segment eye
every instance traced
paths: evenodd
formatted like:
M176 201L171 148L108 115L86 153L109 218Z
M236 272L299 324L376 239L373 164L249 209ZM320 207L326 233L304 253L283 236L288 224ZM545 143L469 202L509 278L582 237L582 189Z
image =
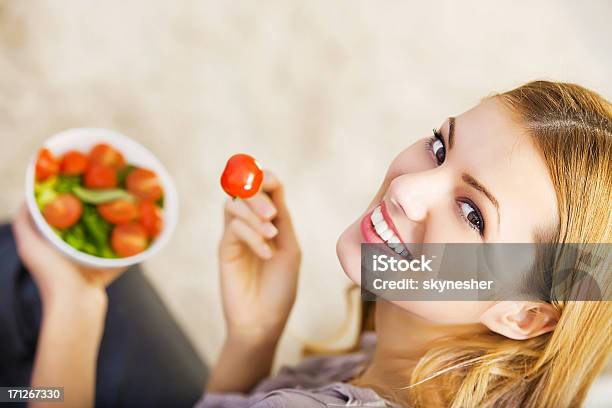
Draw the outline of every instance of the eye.
M484 226L485 228L484 220L480 212L477 207L468 201L458 201L460 216L467 222L469 226L478 232L482 236L484 233Z
M426 147L428 151L432 152L436 160L438 166L445 162L446 150L443 138L440 132L434 129L432 137L428 138Z

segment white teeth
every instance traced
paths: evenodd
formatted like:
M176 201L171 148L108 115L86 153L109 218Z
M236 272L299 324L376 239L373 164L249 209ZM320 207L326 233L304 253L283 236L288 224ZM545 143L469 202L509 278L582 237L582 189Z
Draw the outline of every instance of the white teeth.
M380 237L385 241L390 241L388 240L394 236L393 230L387 229L380 234Z
M372 213L370 218L376 232L383 241L386 241L386 244L398 254L407 253L404 246L394 232L389 226L384 219L380 206L379 205Z
M387 244L390 248L395 250L397 248L402 246L401 244L397 243L391 243L387 242Z
M389 245L394 244L400 244L400 241L398 237L394 234L393 234L390 239L387 240L387 242Z
M379 207L374 211L371 216L371 220L374 225L380 222L384 219Z
M376 232L380 235L386 230L388 229L388 225L387 224L384 220L379 222L374 225Z

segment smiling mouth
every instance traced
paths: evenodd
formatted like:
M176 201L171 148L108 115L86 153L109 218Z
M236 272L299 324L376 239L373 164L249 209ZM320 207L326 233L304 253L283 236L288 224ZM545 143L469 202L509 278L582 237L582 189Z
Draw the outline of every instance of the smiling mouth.
M372 232L383 242L398 255L405 258L411 258L411 254L402 242L396 232L396 229L385 210L384 206L384 202L383 202L371 212L367 220L364 219L364 223L368 222L368 229Z

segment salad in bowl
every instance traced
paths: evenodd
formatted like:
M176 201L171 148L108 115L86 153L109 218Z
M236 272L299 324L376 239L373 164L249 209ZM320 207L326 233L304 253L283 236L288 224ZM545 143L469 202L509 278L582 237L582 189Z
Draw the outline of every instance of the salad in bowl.
M102 129L73 129L58 134L48 139L31 161L26 178L26 186L28 207L38 228L59 250L83 264L101 268L126 266L141 262L158 250L167 240L175 226L177 215L177 196L172 181L164 168L154 155L133 140L111 131Z

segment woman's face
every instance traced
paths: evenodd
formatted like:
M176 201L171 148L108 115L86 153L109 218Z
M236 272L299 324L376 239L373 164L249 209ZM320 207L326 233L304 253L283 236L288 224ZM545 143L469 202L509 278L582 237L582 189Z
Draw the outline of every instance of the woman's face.
M371 213L383 204L384 219L395 232L401 243L492 243L509 242L532 243L538 231L554 228L557 217L556 194L546 166L531 138L511 117L510 111L497 99L489 98L470 110L454 118L447 119L438 129L437 135L431 135L418 141L400 153L390 164L380 189L364 213L342 233L337 242L337 253L344 271L354 283L361 284L360 244L384 242L372 226ZM397 305L429 320L442 323L466 323L478 321L478 317L490 306L491 302L425 302L395 301Z

